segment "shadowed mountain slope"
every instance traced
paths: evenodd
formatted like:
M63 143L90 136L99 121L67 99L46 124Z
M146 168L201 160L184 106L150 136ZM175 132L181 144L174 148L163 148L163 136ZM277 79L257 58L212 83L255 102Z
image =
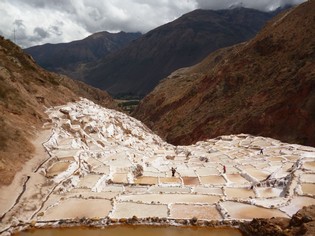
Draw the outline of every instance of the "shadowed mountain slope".
M211 54L200 63L192 67L180 69L161 82L150 94L143 99L133 115L145 123L168 141L175 144L187 144L208 138L216 137L223 134L244 133L273 137L285 141L315 146L315 19L314 15L315 1L308 1L275 17L255 38L245 43L219 50Z
M93 34L83 40L79 40L67 43L53 44L46 44L25 49L25 51L33 57L39 65L48 70L68 75L74 78L80 78L80 72L81 64L96 61L101 58L124 47L130 42L141 36L141 33L127 33L123 32L115 33L110 33L105 31Z
M211 52L220 48L228 46L245 41L253 37L276 12L267 13L251 9L239 8L234 9L214 11L212 10L196 10L185 15L172 22L159 27L147 33L138 39L132 42L126 47L116 52L109 55L96 63L85 65L84 81L96 87L103 89L116 96L124 94L128 94L141 96L145 95L153 89L158 83L162 79L178 68L190 66L199 62Z
M44 112L45 107L61 104L80 99L78 97L85 97L107 107L116 108L115 102L112 99L106 92L91 87L81 82L72 80L67 77L48 72L36 65L31 57L25 54L22 49L14 44L10 41L0 37L0 135L0 184L9 184L15 174L28 159L32 157L33 148L29 141L41 127L47 118Z

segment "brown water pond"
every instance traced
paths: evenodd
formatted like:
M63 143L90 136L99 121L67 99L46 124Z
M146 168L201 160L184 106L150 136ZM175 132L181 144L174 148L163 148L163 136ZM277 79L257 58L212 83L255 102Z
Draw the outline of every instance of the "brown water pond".
M49 168L47 171L47 177L52 177L61 173L62 172L66 171L68 168L70 164L70 162L57 162L55 163L50 167Z
M136 236L192 236L196 235L201 236L243 236L239 230L231 228L196 228L192 227L158 226L129 226L125 225L123 226L114 226L108 227L104 229L92 228L73 228L55 229L39 229L22 232L15 235L18 236L67 236L71 235L82 236L122 236L120 235Z

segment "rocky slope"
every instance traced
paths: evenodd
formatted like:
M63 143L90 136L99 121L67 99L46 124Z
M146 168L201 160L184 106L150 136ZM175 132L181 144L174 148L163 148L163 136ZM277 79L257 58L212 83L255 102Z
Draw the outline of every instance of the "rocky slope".
M104 106L115 108L115 104L108 94L98 89L93 88L80 82L70 80L69 78L48 72L36 65L32 58L25 54L22 49L12 43L12 42L1 37L0 40L0 134L0 185L10 183L16 171L20 169L24 162L30 158L33 148L28 140L35 134L37 130L47 118L43 108L76 100L80 97L86 97Z
M88 66L84 76L84 81L96 87L104 89L114 95L128 94L141 96L145 95L153 89L158 83L162 79L178 68L192 65L199 62L211 52L220 48L242 42L254 36L262 27L276 12L267 13L251 9L237 8L236 9L215 11L211 10L197 10L187 14L172 22L157 28L147 33L135 41L131 43L125 48L107 56L102 60Z
M295 214L293 216L291 219L283 218L261 219L255 219L252 221L243 223L240 228L245 236L264 236L268 235L279 236L291 236L300 235L311 236L315 234L315 221L314 223L315 215L315 205L310 205L312 206L304 207Z
M285 141L311 145L315 146L315 60L315 38L314 17L315 1L309 1L275 17L254 39L244 43L217 51L211 54L201 63L194 66L176 71L158 85L141 103L133 115L141 120L163 137L168 141L175 144L187 144L224 134L238 133L242 132L278 138Z
M25 51L31 55L39 65L48 70L64 74L76 79L80 79L82 63L86 63L96 61L101 58L126 46L127 44L141 36L141 33L127 33L123 32L115 33L110 33L105 31L96 33L82 40L79 40L68 43L52 44L46 44L25 49Z

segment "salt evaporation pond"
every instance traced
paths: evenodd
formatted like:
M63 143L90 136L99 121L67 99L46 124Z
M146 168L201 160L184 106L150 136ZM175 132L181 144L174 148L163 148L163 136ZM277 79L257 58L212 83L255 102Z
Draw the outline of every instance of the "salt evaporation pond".
M157 218L166 224L185 225L186 228L167 227L119 226L102 229L91 229L75 228L58 230L54 229L37 229L31 232L19 233L23 235L119 235L127 231L129 235L242 235L235 229L187 228L185 221L196 218L205 224L215 220L219 226L222 221L228 222L250 220L256 217L270 218L279 216L289 218L304 206L315 204L315 148L281 142L270 138L245 134L227 135L199 142L189 146L174 146L165 142L140 122L122 113L100 107L88 100L84 99L63 106L47 109L49 118L43 127L51 127L42 132L33 143L38 153L20 178L12 185L5 189L0 189L0 234L9 235L30 225L37 227L47 227L67 221L80 223L82 219L92 219L98 221L94 224L102 227L106 221L123 222L134 217L138 218L140 224L151 224L146 219ZM176 169L175 173L171 172L172 168Z
M203 236L242 236L242 234L239 230L230 228L207 228L185 227L180 227L170 226L166 227L162 226L132 226L125 225L121 226L114 226L108 227L104 229L92 228L73 228L55 229L57 228L49 229L39 229L22 232L15 235L18 236L66 236L70 235L83 236L89 235L90 236L119 236L123 235L134 236L163 236L167 235L178 236L190 236L194 235Z

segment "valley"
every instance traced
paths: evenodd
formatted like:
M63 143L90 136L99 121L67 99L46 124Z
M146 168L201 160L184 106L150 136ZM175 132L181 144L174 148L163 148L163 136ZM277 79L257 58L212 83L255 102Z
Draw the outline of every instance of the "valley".
M177 69L198 63L210 53L220 48L230 46L247 40L254 36L265 24L269 20L283 9L267 12L246 8L237 8L225 10L197 10L187 13L175 20L151 30L143 35L135 33L126 33L122 32L115 34L104 32L94 34L84 39L69 43L37 46L24 50L34 57L38 64L49 70L68 75L73 79L80 80L95 87L105 90L115 98L126 96L138 97L142 98L150 92L164 78Z
M17 39L28 45L58 37L67 39L68 30L63 33L59 30L72 25L61 21L55 26L30 28L20 20L14 21L14 43L0 35L0 236L18 235L101 234L105 233L139 235L158 234L163 231L165 235L215 235L276 236L315 235L315 27L315 0L303 1L298 6L285 6L284 0L275 11L264 12L240 6L230 6L226 9L196 9L143 34L112 30L94 33L84 39L67 43L38 45L24 50L15 44ZM68 5L43 1L41 6L22 4L30 10L54 9L67 15L85 6L93 29L73 28L72 34L94 32L102 17L99 10L109 7L86 6L86 2L75 1ZM120 22L112 19L113 23L135 31L139 25L129 28L131 22L119 6L114 12L125 18ZM1 2L0 7L7 6L8 11L20 6ZM46 71L37 64L61 74ZM116 1L105 1L110 5Z

